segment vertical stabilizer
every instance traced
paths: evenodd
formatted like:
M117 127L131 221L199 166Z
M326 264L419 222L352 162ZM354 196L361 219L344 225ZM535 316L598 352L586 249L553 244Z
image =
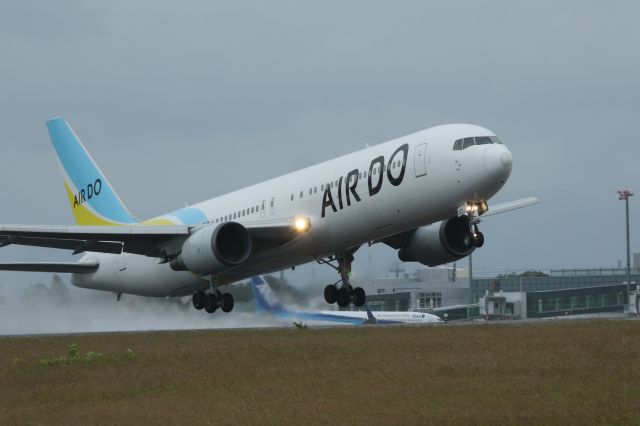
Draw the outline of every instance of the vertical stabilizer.
M101 225L112 226L133 224L138 222L128 211L100 169L90 155L68 123L61 117L55 117L46 122L51 141L61 166L65 188L76 223L80 225Z
M279 302L275 294L269 285L264 280L261 276L255 276L251 278L251 283L257 310L263 312L268 312L277 314L286 312L286 311Z

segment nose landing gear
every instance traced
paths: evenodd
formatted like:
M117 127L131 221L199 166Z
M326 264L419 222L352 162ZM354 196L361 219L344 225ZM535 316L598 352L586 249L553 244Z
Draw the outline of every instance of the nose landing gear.
M353 254L358 248L344 252L338 253L328 260L317 260L317 263L326 264L337 270L341 278L336 283L327 285L324 290L324 297L326 302L330 304L337 303L339 307L345 307L352 303L356 306L363 306L366 301L366 292L360 287L353 288L349 279L351 272L351 264L354 259ZM331 263L335 261L339 264L336 266Z
M481 248L484 244L484 237L483 233L478 230L477 222L472 225L473 229L471 235L472 233L472 239L473 245L477 248Z

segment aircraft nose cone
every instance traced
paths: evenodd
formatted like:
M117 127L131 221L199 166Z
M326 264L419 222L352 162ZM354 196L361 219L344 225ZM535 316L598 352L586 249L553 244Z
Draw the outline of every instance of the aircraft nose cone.
M512 156L510 152L506 147L502 146L493 145L486 150L484 157L485 168L487 173L492 177L497 178L504 182L510 175L512 168Z

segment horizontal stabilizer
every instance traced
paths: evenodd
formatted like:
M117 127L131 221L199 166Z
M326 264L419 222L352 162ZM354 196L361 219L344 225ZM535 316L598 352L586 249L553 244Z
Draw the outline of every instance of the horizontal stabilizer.
M20 262L18 263L0 263L0 270L9 271L40 272L65 273L90 273L94 272L98 269L99 265L98 263L86 263L64 262L50 262L30 263Z
M492 215L506 212L526 207L540 203L541 201L535 197L529 197L517 200L490 206L488 211L481 216L484 217Z

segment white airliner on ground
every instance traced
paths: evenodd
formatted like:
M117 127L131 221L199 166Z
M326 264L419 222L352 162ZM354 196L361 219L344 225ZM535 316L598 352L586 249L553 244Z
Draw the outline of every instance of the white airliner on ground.
M78 287L149 296L182 296L192 294L195 308L213 312L219 308L228 313L234 306L230 293L222 293L219 287L236 281L314 261L333 266L341 276L339 281L326 287L324 293L327 303L364 305L366 296L362 288L350 286L349 277L354 253L361 245L382 242L396 249L402 261L418 261L431 267L465 257L483 244L484 238L477 228L478 216L510 210L536 203L535 197L521 200L488 209L487 201L502 187L511 173L512 159L510 152L491 131L474 125L454 124L434 127L313 166L144 221L139 221L127 209L68 123L61 116L47 121L48 131L62 170L65 188L77 226L0 225L0 247L13 244L59 248L85 254L78 263L0 263L1 270L14 270L71 273L71 282Z
M353 324L357 325L364 324L393 324L408 323L412 324L427 323L442 323L443 321L436 315L425 313L405 311L382 311L372 312L365 303L366 311L331 311L325 310L317 312L311 312L295 311L284 308L271 288L260 275L251 279L252 288L258 312L266 312L282 319L315 323L328 323Z

